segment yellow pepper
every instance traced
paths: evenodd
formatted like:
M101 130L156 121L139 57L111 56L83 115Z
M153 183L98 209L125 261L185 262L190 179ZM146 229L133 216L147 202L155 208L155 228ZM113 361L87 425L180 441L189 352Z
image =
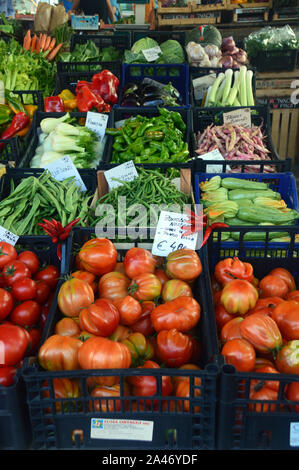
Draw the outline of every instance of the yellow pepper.
M70 112L77 108L77 99L75 98L73 99L65 100L64 103L64 108L66 112Z
M58 95L64 102L66 101L75 99L75 95L69 90L65 89Z
M35 112L37 111L38 107L37 105L24 105L25 111L29 118L32 119L34 115Z

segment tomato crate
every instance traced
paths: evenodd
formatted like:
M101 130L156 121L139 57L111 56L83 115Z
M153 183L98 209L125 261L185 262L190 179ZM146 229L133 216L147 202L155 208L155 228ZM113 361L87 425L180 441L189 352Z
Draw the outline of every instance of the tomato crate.
M178 64L174 65L168 64L164 65L160 64L128 64L124 63L122 66L122 78L118 102L117 107L120 106L124 95L124 89L126 85L135 84L139 85L144 79L151 79L167 86L170 83L177 89L180 95L181 102L178 107L190 107L189 98L189 69L187 64Z
M221 355L223 361L219 391L219 404L217 416L217 450L299 450L299 444L297 430L299 397L290 393L292 387L299 389L299 374L255 372L239 372L233 365L225 363L225 358ZM240 240L235 248L227 249L226 245L221 241L221 235L226 229L216 229L219 235L217 245L209 240L208 245L209 269L211 277L218 262L228 257L237 257L242 261L252 264L255 276L260 280L275 268L283 268L288 270L294 278L297 290L299 286L299 244L294 241L298 236L298 228L288 227L290 242L284 247L267 243L259 250L251 248L246 241L246 235L250 229L242 227L240 231ZM258 394L253 394L253 390L260 391L265 383L273 385L273 390L264 395ZM212 289L206 293L211 305L211 310L215 317ZM271 355L265 356L273 362L275 368L275 361ZM221 350L221 346L219 341L219 353ZM290 382L295 384L289 388ZM253 384L257 384L254 390Z
M29 416L29 412L26 400L26 391L24 382L22 376L22 366L15 373L13 385L6 387L0 385L0 449L5 450L25 450L31 447L32 439L32 431ZM65 271L65 258L66 244L63 242L62 251L62 257L61 262L57 256L57 246L53 244L49 236L20 236L15 246L18 253L22 251L30 250L37 254L40 261L40 267L44 264L51 264L57 266L61 274ZM50 309L49 314L50 316L54 304Z
M40 449L137 449L214 449L216 429L215 422L217 401L218 365L214 360L217 342L215 325L205 308L206 286L208 279L205 275L205 267L207 253L205 249L199 252L203 267L202 273L194 283L194 293L201 306L201 315L197 333L201 346L200 370L180 370L176 368L168 368L146 369L138 368L53 371L48 371L41 368L37 361L29 361L22 373L26 384L27 398L33 435L33 449ZM74 229L68 240L67 253L69 274L75 269L75 260L78 249L83 243L96 235L92 229ZM184 398L184 408L180 407L183 401L173 395L162 395L162 375L168 382L170 377L181 375L188 377L190 389ZM92 395L89 387L93 377L101 377L101 381L115 376L119 382L120 392L113 397L99 399ZM146 376L154 377L156 384L156 394L149 396L133 396L128 388L127 377ZM53 386L55 379L75 379L81 391L71 398L55 398ZM142 245L135 240L131 243L115 242L118 253L118 259L120 262L130 247L139 246L150 249L153 240L147 239ZM41 343L54 333L57 321L63 316L56 306L54 311L46 325Z
M203 108L197 107L193 108L193 151L194 157L198 162L200 172L207 173L211 172L207 170L209 165L215 169L220 172L257 173L280 173L291 170L291 159L282 160L279 156L273 142L271 134L271 126L269 105L266 106L219 108ZM222 160L213 160L205 161L201 156L196 153L197 145L197 137L199 132L202 133L210 126L214 124L215 126L223 124L223 114L231 111L243 109L247 108L251 109L251 119L252 125L259 126L264 136L264 145L269 151L270 160L241 160L236 159L232 160L226 158Z
M185 141L188 145L190 159L182 163L175 162L169 162L151 163L147 162L141 163L135 163L135 166L146 166L153 169L160 168L169 168L173 167L180 168L190 168L194 165L191 158L192 154L192 108L178 108L174 107L172 108L166 108L170 111L175 111L180 114L186 126L185 137ZM135 108L116 107L111 111L112 121L112 128L120 123L124 120L130 117L141 116L146 116L147 118L151 118L155 116L159 116L159 110L156 108L145 107ZM100 169L106 170L115 166L115 162L111 162L113 152L114 136L108 134L107 145L105 152L105 156L100 164Z
M65 115L65 112L53 112L37 111L35 114L28 139L28 144L26 150L24 150L23 154L20 158L16 168L25 168L31 171L40 171L40 168L35 168L30 166L33 158L35 154L37 148L40 144L39 137L41 131L40 124L43 119L50 118L59 118ZM80 169L78 170L81 176L87 174L85 175L94 174L93 170L99 167L100 161L102 157L100 155L105 155L105 148L107 140L107 137L104 137L101 143L97 145L97 150L99 157L99 161L97 165L92 169ZM75 118L78 122L81 120L85 120L87 116L87 113L77 112L70 112L69 114L71 118ZM109 126L112 122L112 118L109 112L107 125ZM62 152L61 156L67 155L66 151L64 155Z

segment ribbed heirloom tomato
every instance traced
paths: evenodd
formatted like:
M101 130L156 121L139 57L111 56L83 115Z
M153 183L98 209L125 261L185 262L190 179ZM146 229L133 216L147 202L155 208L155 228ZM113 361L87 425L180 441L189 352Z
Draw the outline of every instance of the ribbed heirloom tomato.
M183 333L173 328L169 330L163 330L158 333L156 340L156 346L155 351L158 359L164 364L169 367L179 367L187 363L191 358L193 350L193 345L190 337Z
M239 258L236 257L232 258L226 258L218 262L215 267L214 274L217 281L223 286L235 279L239 279L249 281L247 282L252 282L254 277L253 272L253 266L249 263L241 261Z
M79 256L80 264L84 269L98 276L105 274L113 270L116 265L117 261L117 251L114 245L110 240L103 238L94 238L84 243L79 252Z
M54 396L56 400L57 398L56 405L56 411L60 413L62 406L62 399L71 398L77 398L81 396L81 393L78 381L74 379L69 379L64 377L62 378L53 378L52 385L53 383ZM44 381L42 385L43 389L43 394L42 392L44 398L50 398L50 393L48 389L49 387L48 381Z
M242 336L240 330L240 326L241 322L245 319L242 317L235 317L225 323L221 330L220 335L221 342L224 343L232 339L241 338L242 338Z
M130 283L130 279L124 274L119 272L112 271L103 275L100 279L98 284L99 292L99 297L103 297L112 301L126 297L128 294L128 287Z
M201 309L199 304L194 298L186 296L181 296L172 301L159 305L152 311L151 316L152 322L156 332L163 330L168 330L174 328L182 332L187 332L196 326L201 316Z
M79 318L79 325L81 329L89 332L95 335L106 336L104 337L110 336L114 332L117 327L119 323L120 317L118 309L114 306L112 302L107 299L101 298L103 299L98 299L92 304L85 308L80 311Z
M276 322L281 333L284 339L289 340L294 340L299 339L299 303L293 300L286 300L276 306L273 310L271 315L272 319Z
M150 251L140 247L133 247L126 252L123 262L126 275L131 279L132 279L140 274L145 273L154 273L157 263L156 259L153 256Z
M133 325L141 316L142 312L142 307L138 300L129 295L123 298L117 299L113 302L117 308L119 312L120 318L120 323L127 326Z
M94 302L94 292L91 286L85 281L75 278L71 278L63 283L60 288L57 299L59 309L64 315L72 317L77 317L79 314L81 309L87 307Z
M129 349L124 344L99 336L88 338L79 349L78 358L81 368L86 369L125 369L130 367L131 363L131 355Z
M78 356L78 352L83 343L74 337L55 334L48 337L46 340L41 346L38 352L38 360L40 364L44 369L52 371L69 370L74 370L79 368Z
M134 277L131 282L128 290L130 294L135 298L140 301L151 301L161 295L162 285L160 281L154 274L150 273L143 273Z
M194 250L185 248L183 249L177 250L169 254L166 259L166 273L169 278L174 279L180 279L187 282L192 282L201 274L202 270L202 266L201 261L198 255Z
M162 294L162 298L164 302L170 301L175 299L178 297L182 296L186 296L193 297L193 293L191 288L189 284L184 281L177 279L173 279L166 281L164 285L163 284Z
M154 309L156 306L155 302L151 301L145 301L140 304L142 305L141 306L142 312L140 316L131 326L131 330L134 332L139 332L146 336L152 335L155 331L155 330L152 323L151 317L151 313Z
M299 374L299 340L293 340L286 343L280 350L276 357L275 364L279 372L286 374Z
M73 318L69 317L64 317L58 321L55 326L55 334L57 334L65 336L72 336L79 335L81 331L81 330L77 323Z
M293 276L287 269L279 267L280 268L276 268L270 271L269 275L273 275L280 278L281 279L287 284L289 291L292 291L296 289L296 286L295 281Z
M221 298L221 303L224 307L228 313L235 315L245 315L250 309L254 308L258 299L258 292L256 288L249 282L244 280L234 280L227 284L226 284L222 291Z
M233 365L237 371L244 372L249 372L253 370L255 365L256 354L254 348L248 340L236 338L228 341L225 343L220 353L224 356L226 363Z
M272 351L278 351L282 344L282 337L279 329L276 323L272 318L265 314L257 312L246 317L240 325L240 331L243 338L248 340L254 347L258 352L263 353L268 353Z
M89 407L90 411L107 412L121 411L121 399L117 400L114 398L121 398L121 388L120 384L116 384L112 386L97 386L91 391L90 396L94 398L89 403ZM127 396L130 395L130 392L128 384L124 383L123 388L123 396ZM128 400L125 400L125 405L127 405ZM113 397L114 399L109 400L109 397Z

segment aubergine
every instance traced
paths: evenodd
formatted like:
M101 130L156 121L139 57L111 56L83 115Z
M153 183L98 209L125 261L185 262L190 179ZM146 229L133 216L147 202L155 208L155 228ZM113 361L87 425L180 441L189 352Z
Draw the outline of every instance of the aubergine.
M148 97L143 100L142 101L142 106L159 106L164 105L164 101L162 97L158 95L154 96Z

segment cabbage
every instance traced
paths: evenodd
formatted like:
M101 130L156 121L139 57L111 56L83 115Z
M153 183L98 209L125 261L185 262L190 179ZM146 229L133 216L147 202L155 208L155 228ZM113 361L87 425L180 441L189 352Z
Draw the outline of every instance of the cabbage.
M163 59L163 63L175 64L182 63L184 62L185 58L183 49L179 42L175 40L169 39L161 44L160 47L162 51ZM161 60L158 61L162 64Z
M156 47L159 45L155 40L149 37L145 37L140 39L134 43L130 51L136 54L137 54L143 51L141 50L146 50L151 48Z

